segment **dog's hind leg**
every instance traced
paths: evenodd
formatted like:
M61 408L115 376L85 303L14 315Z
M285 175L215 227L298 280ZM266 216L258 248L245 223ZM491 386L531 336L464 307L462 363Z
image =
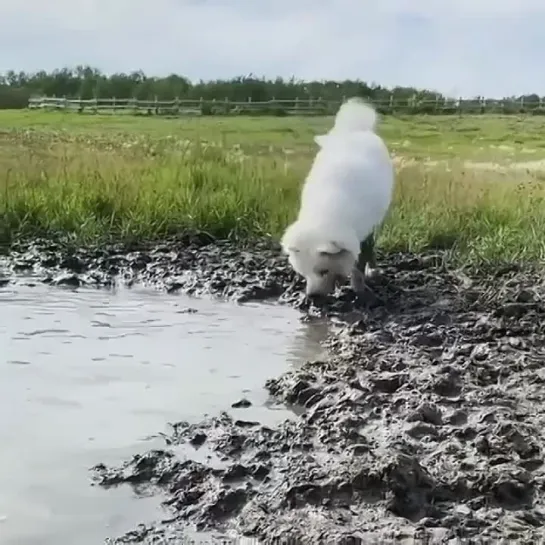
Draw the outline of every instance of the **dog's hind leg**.
M375 241L373 231L360 245L360 253L357 261L353 268L351 276L351 287L357 293L359 298L363 299L367 303L376 303L381 301L380 297L367 285L366 279L370 278L375 275L376 268Z
M371 233L360 245L360 253L358 257L357 267L365 277L370 278L374 275L376 268L375 241L374 232Z

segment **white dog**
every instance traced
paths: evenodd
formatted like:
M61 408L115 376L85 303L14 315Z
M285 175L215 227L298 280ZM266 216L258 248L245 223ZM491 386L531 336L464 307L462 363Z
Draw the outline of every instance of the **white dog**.
M384 219L392 200L394 183L394 166L385 143L375 132L377 117L375 110L361 99L352 98L341 106L336 116L334 126L327 134L316 136L315 141L320 148L303 187L298 218L286 229L281 242L283 250L289 257L289 261L294 270L305 278L307 296L328 294L335 289L336 282L351 277L352 288L357 292L365 290L365 277L370 275L375 264L374 249L374 230Z

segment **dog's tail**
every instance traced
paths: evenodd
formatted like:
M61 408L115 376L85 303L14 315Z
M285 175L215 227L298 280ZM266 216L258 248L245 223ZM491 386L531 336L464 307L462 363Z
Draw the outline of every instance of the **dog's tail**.
M377 121L377 115L374 108L359 97L352 97L342 104L336 116L333 130L336 132L346 132L374 131Z

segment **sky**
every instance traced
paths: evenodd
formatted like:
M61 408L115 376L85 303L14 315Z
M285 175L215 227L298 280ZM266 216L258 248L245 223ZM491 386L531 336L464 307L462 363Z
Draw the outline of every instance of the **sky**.
M498 97L530 93L545 95L545 0L150 0L0 0L0 72L47 70L82 64L94 66L107 73L141 70L148 75L181 74L194 81L248 75L305 79L358 79L387 86L412 86L433 89L451 96L477 96Z

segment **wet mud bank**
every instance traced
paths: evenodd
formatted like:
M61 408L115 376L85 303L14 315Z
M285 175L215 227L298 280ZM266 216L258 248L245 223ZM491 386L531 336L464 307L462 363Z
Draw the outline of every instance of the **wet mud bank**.
M85 248L71 248L65 245L44 240L13 245L3 259L0 255L0 264L4 270L2 277L4 283L16 278L18 273L33 273L38 281L54 285L78 287L83 286L110 287L119 283L129 286L136 284L153 285L170 293L181 292L192 295L204 295L208 294L241 301L274 299L281 297L293 281L294 277L285 260L279 256L279 248L266 242L256 243L244 249L228 242L215 242L203 235L189 238L168 240L160 244L144 243L128 247L124 244ZM296 291L299 286L292 287Z
M296 280L278 251L265 245L242 251L229 244L206 244L201 241L117 253L111 249L79 251L66 256L60 247L15 249L4 268L8 271L32 267L39 279L53 283L111 285L117 277L129 282L151 282L169 291L219 295L242 300L275 299L299 307L305 320L324 313L332 318L334 332L326 342L329 356L267 381L266 387L273 399L293 407L299 416L272 428L245 417L245 400L197 424L173 423L163 447L135 457L115 468L97 464L91 476L99 486L131 485L140 493L164 493L171 517L154 525L140 527L111 543L182 543L185 524L204 531L220 531L258 538L263 544L288 539L293 543L384 543L415 539L430 543L455 543L461 539L507 539L527 543L545 536L545 283L539 272L514 267L488 274L472 274L449 270L439 254L378 256L383 273L370 282L379 299L372 305L362 305L347 288L316 307L305 302L301 292L303 284ZM203 451L214 456L203 462Z

